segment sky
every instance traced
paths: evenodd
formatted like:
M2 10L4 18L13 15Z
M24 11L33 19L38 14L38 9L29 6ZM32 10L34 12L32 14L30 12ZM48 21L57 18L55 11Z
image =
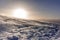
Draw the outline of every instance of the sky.
M7 13L9 15L11 13L12 9L19 8L23 8L28 11L29 15L29 18L34 19L60 19L60 0L0 0L0 14L6 14Z

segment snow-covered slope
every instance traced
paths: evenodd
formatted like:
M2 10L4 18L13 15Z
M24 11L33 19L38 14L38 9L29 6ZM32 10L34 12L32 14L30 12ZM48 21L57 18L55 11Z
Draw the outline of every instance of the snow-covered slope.
M59 40L60 38L60 25L51 23L47 22L49 23L45 22L42 22L34 20L29 20L17 19L13 18L15 19L4 16L1 16L0 14L0 40Z

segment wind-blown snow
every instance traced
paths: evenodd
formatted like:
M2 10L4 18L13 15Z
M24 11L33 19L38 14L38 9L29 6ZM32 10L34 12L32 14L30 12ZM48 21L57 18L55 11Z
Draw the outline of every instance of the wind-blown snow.
M51 23L43 22L32 20L27 20L19 19L15 19L3 16L0 16L0 40L60 40L60 25Z

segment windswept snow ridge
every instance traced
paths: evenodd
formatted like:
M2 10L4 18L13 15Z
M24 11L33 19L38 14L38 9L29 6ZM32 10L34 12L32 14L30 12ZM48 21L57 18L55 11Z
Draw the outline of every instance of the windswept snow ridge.
M0 16L0 40L60 40L60 34L59 36L60 32L60 25L56 24L43 22L32 20L27 20L19 19L15 19L3 16Z

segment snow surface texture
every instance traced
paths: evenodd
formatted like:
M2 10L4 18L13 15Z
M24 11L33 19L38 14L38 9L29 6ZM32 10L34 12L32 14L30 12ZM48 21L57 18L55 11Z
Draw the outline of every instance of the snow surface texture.
M17 19L9 18L4 16L0 16L0 40L60 40L60 26L58 24L48 23L37 21L33 20L29 20Z

